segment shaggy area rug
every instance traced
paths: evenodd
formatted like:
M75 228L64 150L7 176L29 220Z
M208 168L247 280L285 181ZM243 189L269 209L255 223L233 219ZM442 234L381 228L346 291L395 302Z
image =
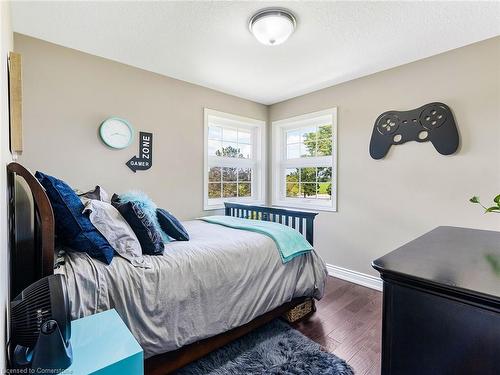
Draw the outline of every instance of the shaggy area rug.
M176 375L251 375L255 374L290 375L352 375L353 371L347 363L334 355L323 350L321 346L303 335L281 320L275 320L270 323L252 332L178 371Z

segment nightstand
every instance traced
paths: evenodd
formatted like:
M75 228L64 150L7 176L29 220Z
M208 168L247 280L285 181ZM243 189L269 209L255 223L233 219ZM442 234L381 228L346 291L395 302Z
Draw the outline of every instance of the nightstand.
M106 375L125 374L130 375L143 374L143 350L115 310L110 310L76 320L71 322L71 342L73 353L73 364L62 374L80 375L93 374Z

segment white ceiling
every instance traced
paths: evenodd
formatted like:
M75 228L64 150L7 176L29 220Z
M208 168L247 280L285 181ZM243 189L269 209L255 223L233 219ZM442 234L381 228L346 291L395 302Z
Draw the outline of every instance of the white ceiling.
M158 73L266 104L274 103L322 88L423 58L500 34L500 2L247 2L231 1L209 2L16 2L11 5L14 31ZM298 24L296 32L282 45L270 47L259 44L248 31L247 23L252 14L259 9L275 5L288 8L297 16Z

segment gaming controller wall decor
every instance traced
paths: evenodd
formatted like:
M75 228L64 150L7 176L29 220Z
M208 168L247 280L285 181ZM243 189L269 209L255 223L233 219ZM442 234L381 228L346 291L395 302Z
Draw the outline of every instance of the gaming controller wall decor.
M459 143L459 137L455 121L452 113L449 107L443 103L433 102L413 110L405 111L387 111L380 115L375 122L370 143L370 154L373 159L382 159L387 153L392 145L398 145L410 141L425 142L430 141L439 153L445 155L453 154L457 150Z

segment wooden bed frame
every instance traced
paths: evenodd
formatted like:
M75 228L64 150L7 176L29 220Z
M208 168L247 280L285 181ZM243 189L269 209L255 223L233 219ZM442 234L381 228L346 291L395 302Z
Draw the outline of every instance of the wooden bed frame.
M243 204L231 203L225 202L225 215L230 216L276 222L289 226L299 231L307 240L313 246L314 232L314 220L318 212L300 211L261 206L256 206Z
M19 163L14 162L7 165L9 206L8 210L10 237L10 294L12 299L25 288L41 278L53 274L54 264L54 243L55 225L52 207L44 189L31 172ZM246 324L215 336L185 346L177 350L152 357L145 361L145 373L157 375L170 373L202 357L215 350L303 304L310 298L302 297L293 300L277 308L258 317ZM309 242L313 245L314 219L317 213L231 203L225 203L225 215L278 222L292 227L304 235ZM28 194L27 198L33 201L32 207L33 215L31 219L32 226L31 230L32 238L28 241L17 238L19 231L16 210L18 203L16 199L16 183L18 176L22 178L27 186Z

